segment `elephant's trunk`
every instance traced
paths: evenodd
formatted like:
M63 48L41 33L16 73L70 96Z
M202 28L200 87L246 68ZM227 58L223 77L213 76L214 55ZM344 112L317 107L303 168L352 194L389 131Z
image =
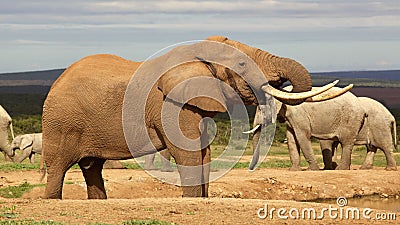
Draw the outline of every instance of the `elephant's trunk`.
M2 132L0 132L0 150L5 152L6 153L8 157L12 158L14 155L14 154L8 139L8 135L7 128L4 133Z
M254 170L259 160L260 154L260 145L259 147L261 132L261 126L258 126L256 130L254 131L253 136L253 144L252 142L253 148L253 156L249 166L249 170L252 171Z
M258 49L255 54L257 62L262 63L261 67L269 82L272 86L276 87L280 87L284 82L289 81L293 87L292 92L304 92L312 90L312 81L309 73L303 65L296 61L292 59L279 57L264 51Z
M250 171L254 170L254 169L259 161L260 155L260 142L261 130L264 125L267 125L276 122L277 110L272 96L268 94L265 94L266 101L266 105L258 105L253 124L254 129L253 138L253 156L249 168Z
M309 73L305 67L298 62L294 60L286 58L277 58L274 63L277 69L281 70L281 77L290 81L293 87L292 92L296 93L310 91L312 88L312 81L310 76Z

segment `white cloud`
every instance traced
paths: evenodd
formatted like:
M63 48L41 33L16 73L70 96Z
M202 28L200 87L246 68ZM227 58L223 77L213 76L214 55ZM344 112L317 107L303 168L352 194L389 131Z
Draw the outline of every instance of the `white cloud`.
M392 63L391 61L382 59L383 60L378 61L376 64L376 65L381 67L385 67L393 65L393 61Z
M51 41L35 40L18 39L14 41L15 44L26 45L57 45L66 44L63 42Z
M47 0L28 1L24 0L1 1L0 14L0 45L4 55L17 55L15 52L18 48L25 57L22 63L29 64L32 60L28 52L32 51L33 58L39 58L35 54L38 48L45 49L40 62L42 67L67 64L76 57L99 52L110 52L127 56L148 55L161 47L181 41L204 38L210 35L225 35L254 46L273 50L284 55L307 59L320 60L317 64L310 61L307 63L315 67L323 64L321 55L332 55L332 49L339 51L341 57L343 50L350 49L352 54L382 42L391 41L390 46L384 50L379 49L382 56L390 55L394 58L398 58L398 52L395 46L400 46L400 5L397 0L282 0L252 0L248 1L232 0L198 0L121 0L117 1L99 0L71 0L67 1ZM372 54L359 54L360 63L354 67L361 65L376 66L379 58L372 58ZM18 72L21 64L17 66L12 65L18 59L4 58L11 62L0 64L1 69L15 67ZM360 44L360 49L354 49L352 42ZM398 67L398 63L393 62L389 67ZM345 49L341 43L351 43ZM51 55L52 64L50 64L47 55ZM313 54L322 48L322 53ZM308 44L312 47L301 48ZM127 45L133 49L132 54ZM366 40L369 44L361 43ZM341 65L346 62L337 62ZM309 57L315 54L315 58Z

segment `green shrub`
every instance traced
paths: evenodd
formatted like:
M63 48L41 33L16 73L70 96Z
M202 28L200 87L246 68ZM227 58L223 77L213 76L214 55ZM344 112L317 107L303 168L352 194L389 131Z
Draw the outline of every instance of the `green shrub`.
M20 115L14 118L13 119L13 126L15 135L21 134L36 133L40 133L42 132L41 117L40 115Z

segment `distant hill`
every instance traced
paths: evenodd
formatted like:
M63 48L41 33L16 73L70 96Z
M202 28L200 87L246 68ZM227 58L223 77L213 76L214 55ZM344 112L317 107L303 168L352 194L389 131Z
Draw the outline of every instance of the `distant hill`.
M379 81L383 82L392 81L397 81L393 83L400 81L400 70L383 70L381 71L350 71L328 72L320 72L310 73L312 77L319 80L322 79L326 80L330 79L351 80L374 81ZM4 73L0 74L0 87L5 85L1 85L3 81L7 80L14 81L31 80L54 81L66 70L64 69L52 69L54 70L34 71L24 72ZM345 79L339 79L343 77Z
M353 78L351 79L360 78L365 78L377 80L400 80L400 70L384 70L380 71L351 71L331 72L325 72L311 73L311 75L316 76L323 76L341 78Z
M358 94L361 96L369 96L387 104L388 106L393 107L400 108L400 70L385 70L381 71L355 71L333 72L325 72L311 73L314 86L321 86L337 79L341 80L337 86L345 86L351 83L354 84L353 93ZM64 71L66 69L53 69L55 70L36 71L28 72L6 73L0 74L0 94L30 94L47 95L51 85ZM382 88L378 92L376 88Z
M34 71L25 72L5 73L0 74L0 81L3 80L50 80L54 81L63 73L65 69L54 69L54 70Z

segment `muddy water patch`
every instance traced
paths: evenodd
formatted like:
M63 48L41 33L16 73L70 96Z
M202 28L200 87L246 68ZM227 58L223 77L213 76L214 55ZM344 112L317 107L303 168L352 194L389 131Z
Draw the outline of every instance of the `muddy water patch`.
M392 196L370 195L368 196L357 197L351 198L347 198L347 206L355 207L360 208L367 208L385 210L389 210L395 212L400 212L400 197L398 196ZM325 203L333 205L338 205L337 199L318 199L314 201L311 202L324 203Z

